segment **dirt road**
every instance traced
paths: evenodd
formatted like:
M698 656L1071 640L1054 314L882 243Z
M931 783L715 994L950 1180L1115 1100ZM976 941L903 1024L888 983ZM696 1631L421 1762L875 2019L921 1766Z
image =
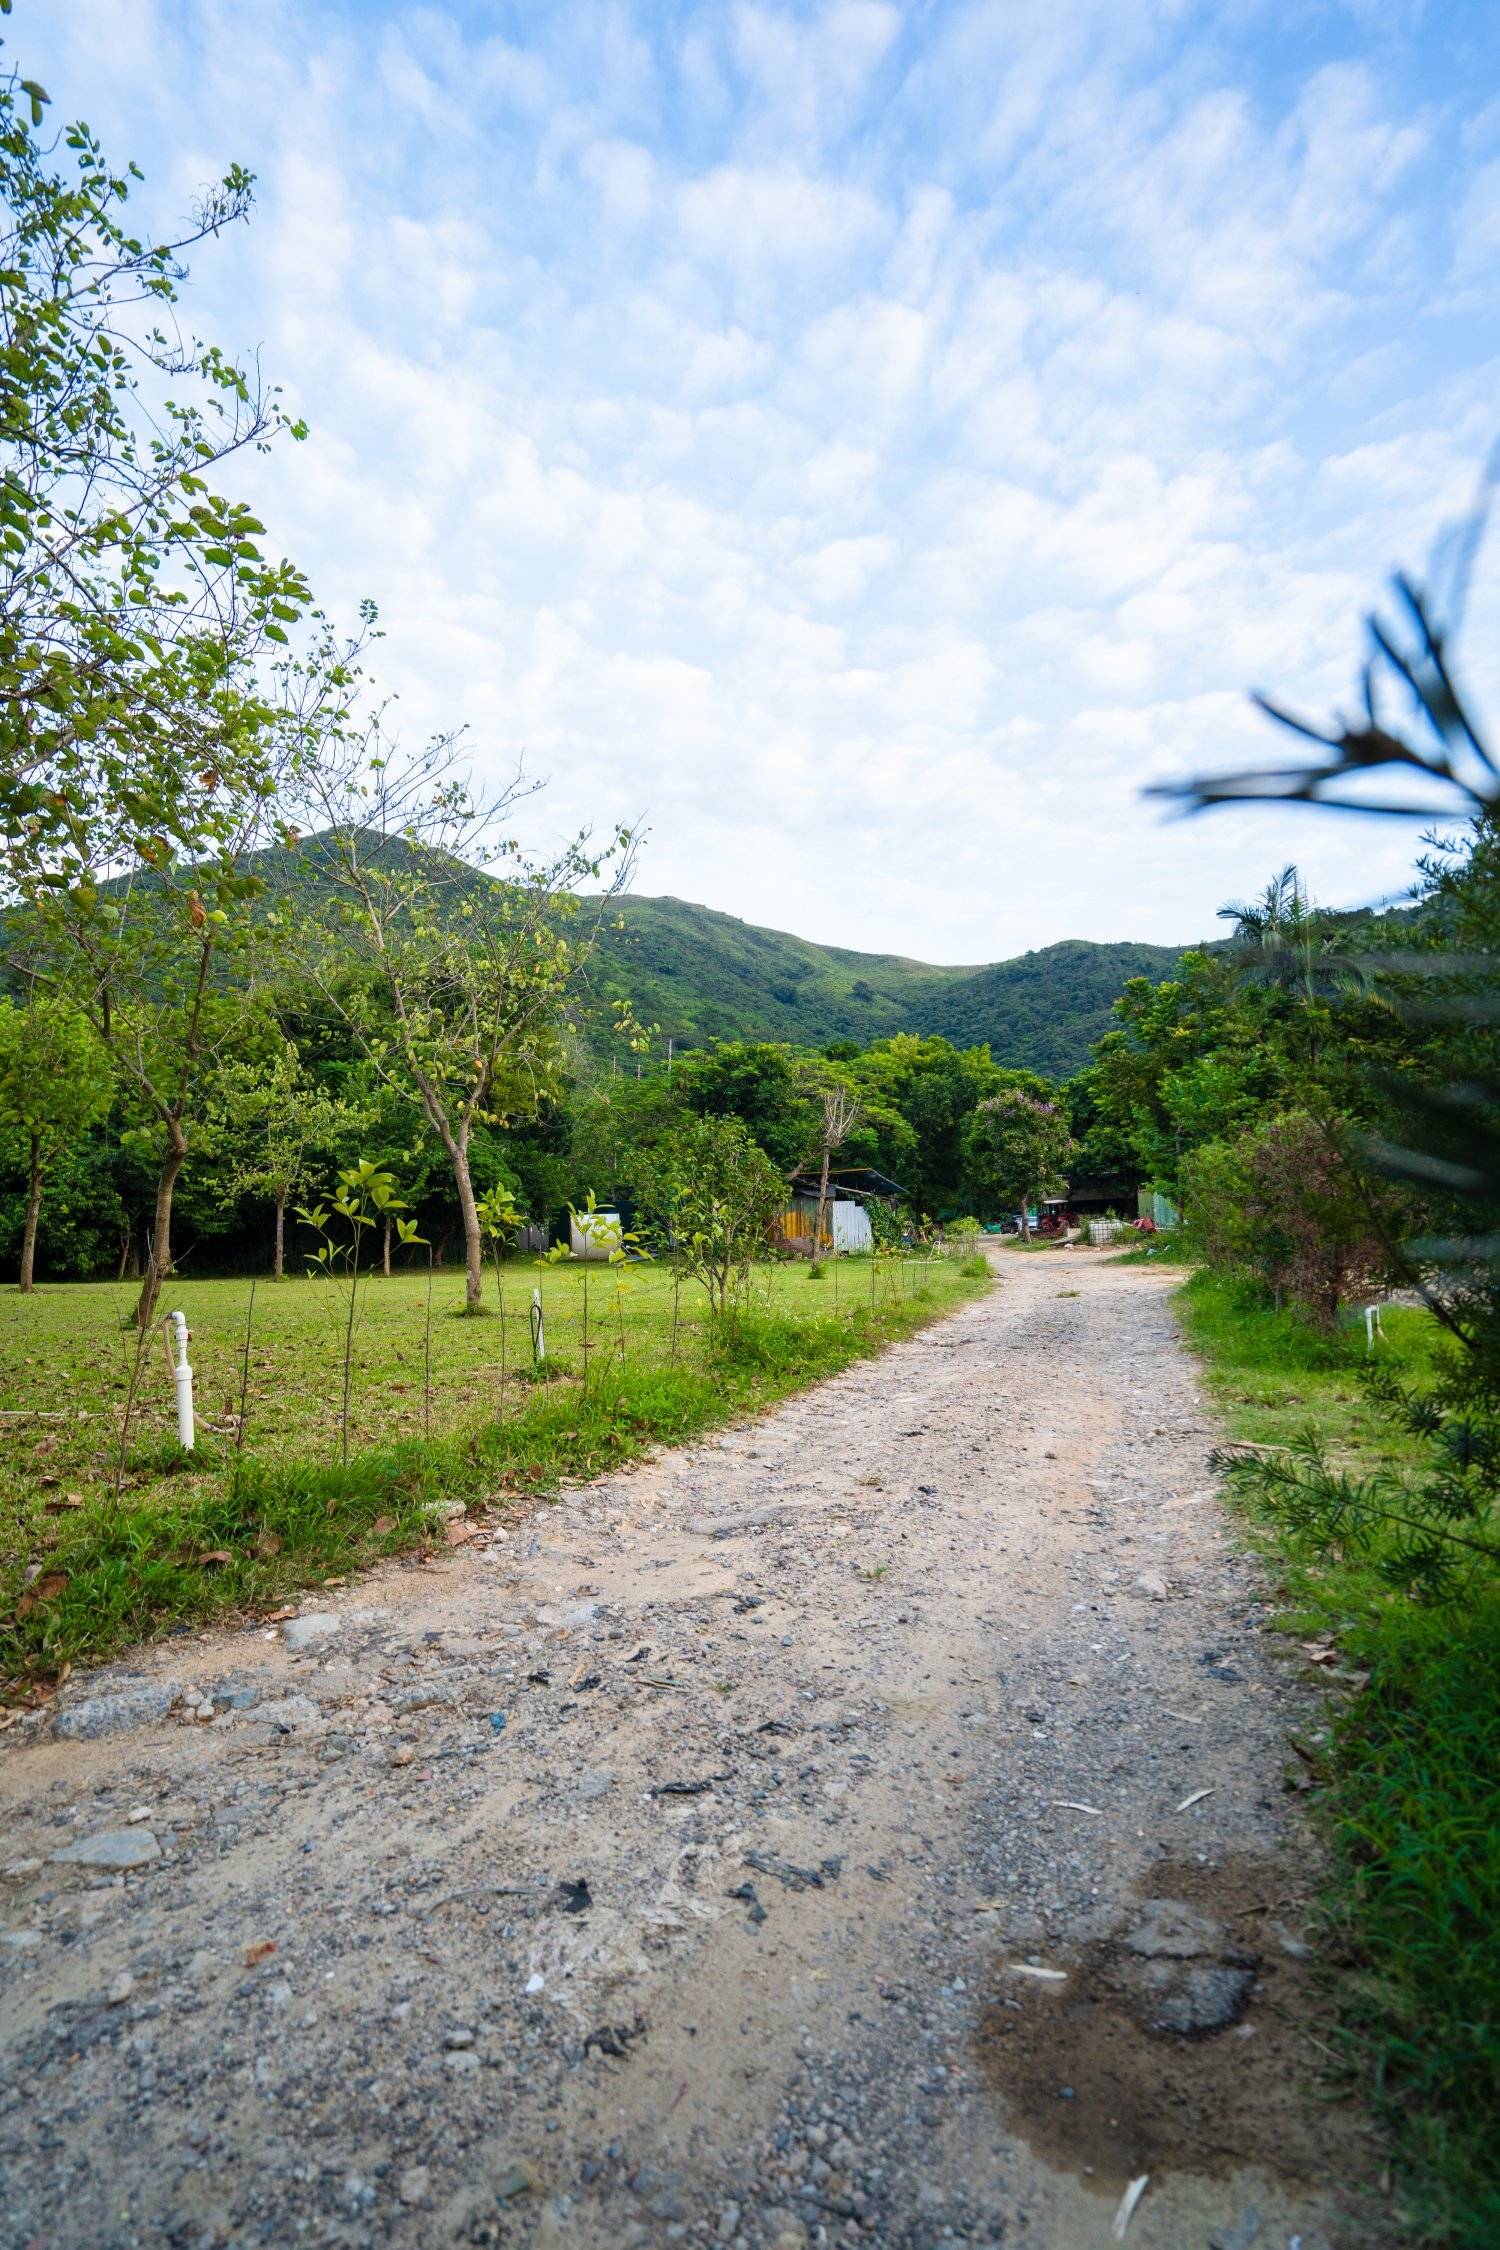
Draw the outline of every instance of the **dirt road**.
M1150 2175L1125 2237L1138 2250L1379 2244L1379 2213L1353 2199L1380 2164L1359 2123L1321 2087L1303 1926L1311 1856L1282 1781L1289 1725L1316 1726L1208 1483L1209 1426L1157 1272L1065 1253L1005 1257L987 1298L758 1422L583 1490L496 1538L342 1588L300 1622L169 1642L124 1672L69 1684L56 1719L5 1738L0 2234L7 2245L616 2244L1108 2244L1126 2184Z

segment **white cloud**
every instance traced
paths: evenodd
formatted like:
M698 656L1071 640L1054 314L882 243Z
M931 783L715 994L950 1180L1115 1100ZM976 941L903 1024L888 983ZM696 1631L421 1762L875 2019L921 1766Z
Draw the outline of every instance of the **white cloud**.
M832 540L794 565L793 576L818 604L847 605L863 594L876 574L892 566L900 552L896 541L888 535L872 534L863 537Z
M885 230L887 222L877 202L859 188L793 169L761 170L726 163L685 182L679 192L679 214L685 239L700 257L723 262L727 274L754 273L766 266L836 258L862 249Z
M1265 756L1276 746L1242 692L1256 683L1318 711L1352 676L1359 614L1393 561L1420 562L1439 521L1463 503L1492 427L1499 351L1488 281L1500 259L1495 111L1393 31L1315 20L1294 55L1264 0L1090 0L1044 12L973 0L926 12L859 0L780 7L708 0L669 11L613 0L511 14L503 39L457 6L340 0L212 0L200 10L123 0L8 25L17 58L145 165L169 212L234 156L262 178L253 231L200 256L193 325L264 353L314 436L244 474L276 532L338 610L374 594L389 633L376 658L412 734L468 720L477 758L502 773L520 752L555 781L531 815L560 829L649 812L642 884L849 945L976 961L1069 935L1180 938L1210 930L1215 906L1294 854L1334 898L1398 887L1412 838L1270 812L1165 828L1137 794L1147 778Z

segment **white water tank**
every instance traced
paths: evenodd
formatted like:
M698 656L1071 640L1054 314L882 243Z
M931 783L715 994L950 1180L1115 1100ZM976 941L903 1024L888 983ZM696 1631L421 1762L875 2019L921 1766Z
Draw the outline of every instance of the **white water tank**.
M599 1209L592 1212L576 1212L570 1216L570 1247L574 1258L594 1262L607 1262L622 1245L622 1221L618 1211Z

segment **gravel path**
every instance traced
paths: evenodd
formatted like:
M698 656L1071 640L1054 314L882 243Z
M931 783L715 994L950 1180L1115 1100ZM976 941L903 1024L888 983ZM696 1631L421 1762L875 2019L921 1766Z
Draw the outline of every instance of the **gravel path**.
M1206 1475L1211 1431L1157 1272L1066 1252L999 1256L996 1289L913 1340L733 1433L572 1493L528 1522L330 1593L326 1615L165 1643L126 1671L70 1683L50 1718L7 1735L0 1785L0 2050L8 2093L0 2123L0 2240L15 2245L703 2244L1107 2245L1127 2182L1149 2174L1126 2237L1139 2250L1379 2245L1378 2150L1315 2074L1322 2053L1304 1936L1310 1850L1283 1780L1288 1727L1319 1720L1265 1625L1256 1569L1236 1548Z

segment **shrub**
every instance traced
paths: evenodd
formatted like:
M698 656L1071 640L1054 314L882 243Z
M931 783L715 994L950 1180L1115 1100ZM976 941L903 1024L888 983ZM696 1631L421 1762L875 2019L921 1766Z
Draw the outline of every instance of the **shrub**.
M1233 1144L1211 1143L1185 1157L1182 1171L1193 1231L1207 1261L1221 1270L1251 1274L1273 1292L1278 1304L1287 1299L1318 1325L1331 1328L1342 1304L1388 1279L1388 1254L1338 1144L1327 1129L1307 1112L1292 1110L1279 1115Z

